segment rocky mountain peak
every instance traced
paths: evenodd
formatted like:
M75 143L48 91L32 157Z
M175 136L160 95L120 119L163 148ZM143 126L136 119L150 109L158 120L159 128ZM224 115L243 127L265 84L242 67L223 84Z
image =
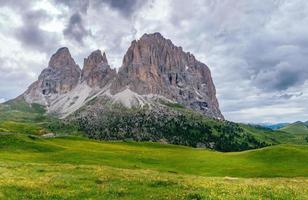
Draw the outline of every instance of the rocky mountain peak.
M60 95L68 92L75 88L79 81L81 70L72 57L67 47L64 47L57 50L55 54L53 54L49 62L48 67L43 70L39 76L38 80L32 84L24 94L25 99L30 103L37 103L45 105L49 104L47 96Z
M96 50L92 52L88 57L88 58L85 59L85 66L94 65L96 65L102 63L108 64L107 58L105 52L103 52L103 55L101 51L102 50Z
M143 34L143 36L139 39L140 41L145 40L152 39L167 40L158 32L154 32L156 33L149 33L151 34L147 33Z
M48 67L54 68L71 67L76 67L76 64L70 53L68 48L67 47L63 47L59 49L58 49L55 54L53 54L49 62Z
M162 99L180 104L210 117L219 118L223 119L216 97L216 91L214 86L209 68L188 52L184 52L182 48L175 45L170 40L165 38L159 33L152 34L145 34L138 40L133 40L124 57L122 65L118 73L109 66L106 54L99 50L93 51L88 57L84 59L84 65L82 70L77 65L66 47L60 48L56 53L52 55L47 68L44 69L36 82L32 84L24 94L26 101L30 103L37 103L48 106L51 112L71 114L85 104L88 100L99 95L111 99L113 103L119 101L126 107L134 106L153 105L154 99ZM160 102L158 106L162 106Z
M154 94L160 95L194 109L199 111L203 114L217 118L224 118L220 112L218 102L216 98L216 91L211 76L209 68L204 64L195 59L193 55L187 52L184 52L182 48L174 45L170 40L165 38L159 33L154 33L152 34L145 34L138 40L132 42L124 57L122 66L119 70L119 74L116 82L113 83L113 92L116 93L128 87L133 91L141 95Z
M105 52L102 54L101 50L97 50L92 52L89 57L84 59L84 66L82 72L81 80L82 82L86 81L89 86L92 87L104 87L112 78L116 76L116 71L110 68Z

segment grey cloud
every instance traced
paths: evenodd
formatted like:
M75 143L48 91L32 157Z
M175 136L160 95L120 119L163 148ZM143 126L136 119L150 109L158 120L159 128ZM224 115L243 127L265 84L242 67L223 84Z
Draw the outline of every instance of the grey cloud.
M25 11L22 15L23 25L14 31L17 39L27 48L48 53L50 53L58 44L58 39L55 33L53 33L46 31L42 30L39 26L40 23L46 22L49 18L48 14L45 11L41 10L28 10L30 11Z
M109 6L110 8L118 11L125 16L129 16L133 14L134 12L138 10L138 8L147 2L149 0L53 0L56 4L60 4L64 5L69 8L72 12L76 12L77 11L86 14L90 6L90 5L98 10L99 10L104 6Z
M72 11L75 12L77 11L85 14L85 12L86 14L89 6L89 0L53 0L56 5L59 4L65 5L68 8Z
M42 10L33 10L33 6L38 0L29 1L25 0L14 0L10 1L0 0L0 7L9 7L19 15L22 21L22 25L19 27L11 30L11 33L26 49L31 50L43 52L50 53L53 48L58 44L58 40L57 36L53 33L42 30L39 25L48 21L51 17L46 11Z
M0 0L0 7L4 7L5 6L21 9L23 9L31 7L35 1L35 0L34 1L22 0Z
M46 52L48 53L52 51L57 45L57 38L51 33L44 31L43 31L36 26L32 25L27 25L29 26L24 26L18 29L17 28L16 35L17 37L22 43L25 47L40 51Z
M302 95L296 96L288 90L303 91L302 85L307 83L308 76L307 49L308 29L306 25L308 21L306 14L308 10L308 5L306 1L267 1L266 5L258 1L208 1L179 1L171 3L172 9L168 21L164 22L166 26L157 25L155 28L163 29L183 46L207 63L211 69L223 112L232 120L252 120L255 116L251 119L237 116L241 110L249 108L259 108L291 103L287 101L294 101L294 97L298 97L297 104L290 106L301 107L306 98ZM272 94L287 92L282 96ZM182 30L175 32L169 32L173 30ZM280 116L274 116L276 121Z
M8 7L15 11L16 13L20 15L22 22L21 26L11 31L18 41L26 48L32 50L50 53L53 48L58 44L58 40L57 36L53 33L42 30L39 26L41 23L45 23L46 21L50 20L50 16L46 11L42 10L33 10L33 6L38 0L29 1L25 0L14 0L10 1L4 0L0 0L0 7Z
M251 43L251 47L247 49L243 57L243 58L247 60L249 64L248 70L252 73L250 74L253 84L262 89L270 91L279 91L288 89L288 88L297 86L304 83L308 77L308 63L306 63L305 59L307 56L306 47L298 46L295 42L291 45L283 44L274 44L266 43L261 39L258 41ZM256 44L252 46L253 43Z
M58 4L66 6L69 9L69 13L66 13L70 16L67 23L66 27L63 31L63 35L68 39L75 42L79 45L84 45L84 38L90 35L91 35L91 33L90 29L86 28L86 26L83 18L87 16L87 14L89 7L90 1L88 0L53 0L55 4Z
M147 2L147 0L94 0L90 3L92 3L99 8L101 6L103 6L103 4L106 4L112 8L117 10L122 14L126 16L129 16L136 11L137 11L138 7Z
M22 65L27 66L32 66L29 70L25 67L20 69L20 60L14 58L8 57L0 57L0 92L1 96L0 97L5 99L7 100L15 97L25 91L27 86L33 81L32 73L36 71L41 67L39 63L27 62L23 62Z
M74 13L70 18L69 22L67 26L63 31L63 34L67 37L72 39L82 45L83 45L83 41L86 36L90 35L90 31L85 28L81 14L77 12L78 13Z
M277 98L288 100L294 97L299 97L303 95L303 92L298 92L300 93L292 94L287 94L289 93L278 95Z
M222 64L224 71L222 75L224 83L227 74L230 79L239 78L250 81L251 87L257 87L265 92L286 90L290 88L303 84L308 78L308 66L305 58L308 56L306 42L308 38L307 29L304 24L308 23L307 18L297 19L297 15L302 16L306 11L308 6L298 1L293 3L287 3L284 1L268 1L266 5L255 1L238 1L234 2L226 1L207 1L208 5L200 2L189 5L189 3L184 2L172 5L176 6L170 18L174 28L179 27L182 31L176 37L186 38L189 34L188 41L183 45L190 48L194 52L204 51L209 55L221 59L218 63ZM301 12L293 8L299 6L296 4L301 4ZM190 11L195 8L195 12Z
M266 91L280 91L288 89L289 87L304 83L307 78L307 72L304 67L302 70L301 68L297 69L292 65L297 63L288 64L290 63L280 63L275 66L270 66L272 67L268 70L259 72L256 77L253 81L257 86L258 87Z
M294 95L290 94L282 94L284 95L280 95L279 98L286 99L287 99L287 100L292 98Z

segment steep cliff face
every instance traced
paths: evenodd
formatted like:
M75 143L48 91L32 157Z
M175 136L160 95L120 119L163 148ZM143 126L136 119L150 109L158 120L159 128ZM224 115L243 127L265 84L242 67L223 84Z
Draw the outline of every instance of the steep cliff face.
M81 73L81 70L72 57L68 49L64 47L59 49L55 54L53 54L49 62L48 67L43 70L39 76L38 80L31 85L25 93L24 96L27 101L31 103L40 103L38 104L48 105L48 101L47 97L51 95L61 95L69 92L75 88L78 84Z
M133 41L124 57L122 66L119 71L117 79L112 86L112 92L115 93L119 92L127 88L141 95L152 94L161 95L171 100L173 100L197 111L204 113L205 115L217 118L223 118L219 108L218 102L216 98L216 93L209 68L204 64L196 60L192 54L184 52L181 47L175 46L170 40L166 39L159 33L155 33L153 34L145 34L137 41Z
M216 97L216 93L209 68L204 64L198 61L192 54L184 52L181 47L175 46L170 40L166 39L160 33L145 34L137 41L132 42L124 57L122 65L118 74L115 69L110 68L106 55L99 50L92 52L88 57L84 59L84 65L82 71L75 62L67 48L60 48L51 58L49 62L48 67L43 70L37 81L33 83L23 95L24 99L29 103L37 103L46 106L49 113L54 113L64 118L73 113L93 99L97 97L107 98L112 103L120 103L127 107L141 107L148 105L147 107L154 109L158 106L164 106L160 100L181 104L186 107L210 117L223 119Z
M105 51L102 56L102 54L100 50L95 50L97 51L92 52L88 58L84 59L84 66L82 72L81 81L84 82L84 81L91 87L99 87L101 88L107 85L116 75L116 71L115 69L111 69L108 63Z

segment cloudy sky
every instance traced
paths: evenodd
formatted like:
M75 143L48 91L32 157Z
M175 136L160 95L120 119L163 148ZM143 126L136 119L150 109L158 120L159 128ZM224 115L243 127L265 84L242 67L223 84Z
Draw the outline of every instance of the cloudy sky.
M46 67L50 56L60 47L67 46L78 64L82 66L83 58L89 55L91 51L98 49L106 51L109 62L113 67L118 68L121 64L122 58L131 41L140 37L145 33L159 32L178 46L182 46L185 51L190 51L201 61L205 63L210 67L216 87L221 109L226 118L238 122L289 122L308 119L308 0L190 0L63 0L0 0L0 102L13 98L22 93L37 77L42 69Z

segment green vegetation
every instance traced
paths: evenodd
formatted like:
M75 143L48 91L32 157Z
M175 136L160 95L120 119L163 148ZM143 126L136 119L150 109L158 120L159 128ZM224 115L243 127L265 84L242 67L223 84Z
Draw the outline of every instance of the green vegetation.
M260 127L239 124L207 118L188 109L183 108L180 104L175 104L164 102L166 106L165 110L158 109L150 112L146 109L137 108L127 109L120 105L115 105L108 102L103 102L106 106L105 110L96 110L86 115L79 115L87 117L78 117L71 120L60 120L51 116L45 115L45 110L39 105L35 104L29 105L22 99L18 99L0 105L0 132L22 133L24 134L41 135L52 132L58 135L80 135L86 133L89 137L97 139L114 140L157 141L196 147L205 147L221 151L238 151L258 148L270 145L290 143L291 144L307 144L308 139L306 133L303 134L300 130L294 133L282 130L275 131ZM90 104L95 104L97 100L91 101ZM97 116L95 118L91 117L91 113Z
M3 107L0 109L6 110L6 109L18 111L29 113L45 114L45 108L42 106L38 104L29 104L21 97L19 97L13 100L8 101L1 105Z
M262 126L257 126L241 124L240 125L245 131L246 132L252 135L259 140L267 143L272 145L279 144L308 144L308 128L306 124L302 122L297 122L277 130L273 130L268 128L260 127Z
M308 144L308 140L303 139L308 136L308 132L300 132L300 131L297 133L287 127L292 126L290 125L284 128L275 131L267 128L265 128L258 126L254 126L241 124L240 126L247 132L249 133L259 140L266 142L268 144L273 144L271 145L278 144Z
M308 146L294 145L281 145L255 150L233 153L224 153L187 147L145 142L101 142L78 137L67 137L44 139L23 134L8 134L0 136L0 199L140 199L261 199L307 199L308 189L308 158Z
M18 102L9 102L5 104L0 104L0 199L140 199L181 199L185 200L218 199L308 199L308 145L293 145L303 143L304 127L290 126L285 130L273 131L268 129L206 118L178 105L166 105L168 112L158 110L153 114L139 108L125 109L118 105L107 111L101 111L98 120L71 118L70 121L57 119L46 115L44 110L40 106L26 104L22 99ZM211 150L148 142L133 142L133 140L142 141L149 140L201 147L208 147L223 151L235 151L272 145L268 147L249 151L223 153ZM92 140L78 136L64 136L68 135L82 135L80 128L86 132L88 136L98 139L119 139L131 142L112 141L106 142ZM51 132L56 133L57 137L47 139L39 136ZM290 143L282 145L273 144Z
M23 99L19 99L7 102L4 104L0 104L0 132L11 133L18 133L36 135L42 135L50 132L54 132L61 135L66 134L80 135L81 134L76 126L72 123L67 123L54 117L45 115L45 109L41 106L37 104L30 104L26 103Z
M294 123L289 125L285 127L280 129L280 131L283 131L288 133L295 139L293 140L299 141L299 144L308 144L308 127L307 122L296 122Z
M44 114L43 108L38 105L34 104L30 105L22 100L18 99L15 101L11 101L4 104L0 104L0 132L5 132L18 133L38 135L43 134L48 131L44 129L43 125L47 122L47 118Z
M233 151L238 151L263 147L270 145L262 140L256 139L253 135L247 132L237 124L232 122L219 120L205 117L205 116L187 109L181 108L180 106L172 107L150 109L134 108L130 109L119 105L112 105L102 108L96 107L92 110L80 110L75 116L72 121L78 125L90 138L108 140L122 140L129 139L137 141L159 141L172 144L183 145L195 147L204 147L226 152ZM104 106L109 102L103 102ZM95 104L97 102L90 102Z
M186 107L184 105L177 103L162 101L160 101L162 104L167 106L171 108L185 109L184 108Z
M45 132L44 131L44 130L35 124L33 123L29 123L9 121L2 121L1 123L0 121L0 125L2 132L12 132L17 133L30 134L39 135Z

